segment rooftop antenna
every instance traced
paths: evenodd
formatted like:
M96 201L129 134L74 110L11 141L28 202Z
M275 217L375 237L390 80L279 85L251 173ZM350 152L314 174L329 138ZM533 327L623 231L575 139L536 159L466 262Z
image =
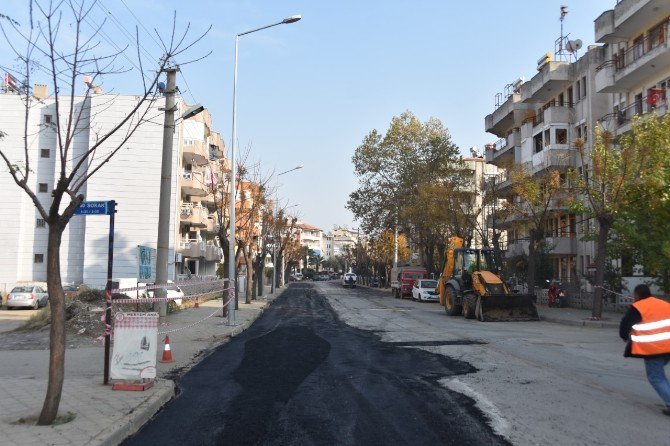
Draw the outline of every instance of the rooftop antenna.
M581 48L582 44L581 40L572 41L568 40L569 34L564 34L564 21L569 11L567 6L563 5L560 8L560 36L555 43L555 60L572 61L573 56L577 60L577 51Z

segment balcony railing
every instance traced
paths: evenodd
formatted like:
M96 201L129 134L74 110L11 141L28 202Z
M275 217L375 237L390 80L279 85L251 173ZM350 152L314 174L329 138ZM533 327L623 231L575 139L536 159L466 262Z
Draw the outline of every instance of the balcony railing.
M621 71L651 51L667 42L668 36L668 22L657 28L657 32L649 33L641 40L635 43L625 51L615 55L614 60L616 71Z

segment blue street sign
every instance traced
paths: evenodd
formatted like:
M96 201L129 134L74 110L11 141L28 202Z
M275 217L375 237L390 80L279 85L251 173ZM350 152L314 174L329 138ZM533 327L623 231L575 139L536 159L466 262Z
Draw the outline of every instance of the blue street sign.
M79 208L75 211L75 215L110 215L110 201L85 201L81 203Z

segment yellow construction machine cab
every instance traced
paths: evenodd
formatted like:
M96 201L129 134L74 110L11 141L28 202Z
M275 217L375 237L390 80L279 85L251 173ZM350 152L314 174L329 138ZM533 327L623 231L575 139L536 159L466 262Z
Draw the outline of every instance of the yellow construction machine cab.
M488 320L538 320L537 311L533 303L534 297L529 295L512 295L504 282L499 275L499 268L494 259L493 251L489 249L483 249L463 248L463 239L459 237L452 237L446 254L444 267L437 288L440 298L440 304L444 306L448 315L452 316L463 315L467 318L476 318L483 321Z

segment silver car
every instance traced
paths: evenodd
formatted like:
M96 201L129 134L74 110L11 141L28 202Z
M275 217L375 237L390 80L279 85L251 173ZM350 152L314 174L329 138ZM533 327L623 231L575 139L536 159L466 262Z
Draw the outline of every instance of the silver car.
M35 309L38 309L43 306L46 306L48 302L48 292L39 286L29 285L27 286L17 286L13 288L7 296L6 305L8 309L20 307L27 307Z

